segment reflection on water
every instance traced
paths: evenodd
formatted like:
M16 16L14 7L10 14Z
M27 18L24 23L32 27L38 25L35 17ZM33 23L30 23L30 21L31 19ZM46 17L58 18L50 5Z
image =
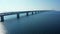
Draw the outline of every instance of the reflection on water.
M26 16L22 18L22 17L19 19L9 19L5 20L4 24L7 30L8 30L8 34L50 34L48 33L53 34L59 34L60 30L60 12L43 12L45 13L41 13L29 16Z

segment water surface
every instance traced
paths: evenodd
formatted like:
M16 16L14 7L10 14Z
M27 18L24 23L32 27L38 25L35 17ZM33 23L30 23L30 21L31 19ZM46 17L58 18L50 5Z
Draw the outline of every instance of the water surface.
M17 15L9 17L10 19L5 18L6 20L5 19L4 24L10 34L59 34L60 32L60 12L56 11L55 12L53 11L49 12L45 12L41 13L28 16L23 15L25 16L23 17L22 17L19 19L18 20L15 16ZM12 17L12 18L11 19L11 17ZM14 17L14 18L13 19L13 17Z

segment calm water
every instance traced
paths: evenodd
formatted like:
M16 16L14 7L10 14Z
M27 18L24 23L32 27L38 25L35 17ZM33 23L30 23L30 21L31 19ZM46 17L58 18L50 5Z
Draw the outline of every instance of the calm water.
M23 16L25 17L22 17L19 19L16 18L16 15L10 16L6 16L5 18L5 22L3 22L5 26L8 31L9 34L50 34L48 33L53 34L59 34L60 32L60 12L56 12L58 11L54 12L45 12L33 15L27 16L26 17L24 13ZM22 16L22 15L21 14L21 16Z

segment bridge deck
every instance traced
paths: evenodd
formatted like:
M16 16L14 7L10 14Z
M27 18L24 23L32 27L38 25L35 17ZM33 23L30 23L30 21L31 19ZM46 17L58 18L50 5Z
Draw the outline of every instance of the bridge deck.
M0 13L0 16L12 15L15 14L24 13L35 12L40 12L38 11L23 11L21 12L10 12L4 13Z

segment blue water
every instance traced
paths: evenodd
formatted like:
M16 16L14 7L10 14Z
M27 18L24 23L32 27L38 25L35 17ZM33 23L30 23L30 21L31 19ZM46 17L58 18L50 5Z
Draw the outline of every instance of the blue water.
M19 19L16 18L16 15L12 15L11 17L9 16L5 17L6 19L4 22L5 23L5 27L6 27L9 33L10 34L60 34L60 12L56 11L55 12L54 11L50 12L45 12L37 14L31 15L31 14L30 12L30 16L25 16L25 14L22 15L24 16L23 18L21 14L21 18ZM9 19L7 19L7 17L11 18Z

